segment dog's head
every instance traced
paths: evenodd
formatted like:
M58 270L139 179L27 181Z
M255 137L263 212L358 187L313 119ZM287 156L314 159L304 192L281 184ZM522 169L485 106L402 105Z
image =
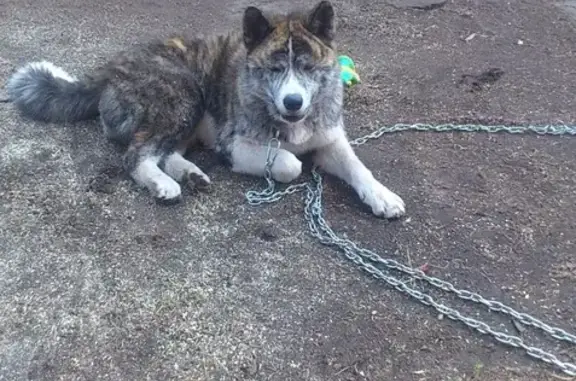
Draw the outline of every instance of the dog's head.
M268 113L276 120L288 123L296 123L310 115L316 102L329 91L338 91L339 87L331 86L340 77L334 43L335 23L334 9L329 1L321 1L310 12L294 12L287 15L278 15L266 16L258 8L250 7L245 10L243 22L243 36L247 52L246 71L247 89L257 98L265 103Z

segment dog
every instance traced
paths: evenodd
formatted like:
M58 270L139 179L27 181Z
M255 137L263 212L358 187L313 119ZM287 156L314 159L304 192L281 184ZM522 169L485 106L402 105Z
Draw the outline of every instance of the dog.
M374 215L387 218L397 218L405 214L405 205L402 199L379 182L357 156L348 142L343 119L343 84L341 80L335 41L336 24L334 6L328 1L321 1L311 9L283 14L268 14L253 6L245 8L241 31L203 38L186 38L178 36L137 45L118 54L106 64L79 80L50 62L42 61L29 63L18 69L6 82L9 98L24 117L51 123L66 123L99 118L106 137L126 147L122 165L137 184L148 189L156 199L166 202L181 201L181 184L190 183L200 188L209 186L211 180L202 170L184 156L187 149L197 144L211 148L224 158L234 172L256 176L265 176L269 140L276 137L282 145L274 150L275 159L270 170L274 180L284 183L292 182L302 174L302 163L297 157L310 152L315 165L351 185L362 201L370 207Z

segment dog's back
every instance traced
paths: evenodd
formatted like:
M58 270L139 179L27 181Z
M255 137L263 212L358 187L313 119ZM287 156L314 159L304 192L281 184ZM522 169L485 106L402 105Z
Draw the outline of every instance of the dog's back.
M245 154L251 150L237 147L246 138L254 144L263 144L274 135L294 146L300 146L320 130L341 128L342 87L334 44L334 13L331 4L323 0L312 11L279 15L266 15L255 7L248 7L244 14L242 31L218 37L189 39L177 37L136 47L119 54L107 64L82 80L76 79L50 63L32 63L19 70L8 82L8 93L15 105L28 117L49 122L70 122L99 117L108 137L128 146L124 161L125 167L137 182L151 190L154 195L162 199L178 199L181 191L177 181L188 180L205 185L209 183L208 176L182 156L189 143L198 137L198 127L208 114L215 122L215 130L200 135L214 139L209 144L229 160L233 168L241 172L257 174L262 163L255 163Z

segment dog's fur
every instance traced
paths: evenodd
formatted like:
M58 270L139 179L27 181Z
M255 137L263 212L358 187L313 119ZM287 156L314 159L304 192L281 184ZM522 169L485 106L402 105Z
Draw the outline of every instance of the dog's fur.
M244 12L242 32L201 39L176 37L143 45L121 53L91 75L79 81L49 62L35 62L22 67L9 79L7 87L10 99L26 117L47 122L72 122L99 117L105 133L110 139L127 145L124 166L134 180L159 199L173 201L181 199L181 182L191 181L198 186L208 186L211 180L198 167L183 156L188 147L199 142L216 150L231 164L232 171L264 177L268 141L276 136L282 143L271 169L274 180L289 183L301 174L302 163L296 156L312 151L315 164L350 184L376 215L391 218L404 214L404 201L375 179L354 153L347 140L342 115L343 91L334 39L335 17L332 5L327 1L321 1L310 12L295 12L285 15L266 15L255 7L248 7Z

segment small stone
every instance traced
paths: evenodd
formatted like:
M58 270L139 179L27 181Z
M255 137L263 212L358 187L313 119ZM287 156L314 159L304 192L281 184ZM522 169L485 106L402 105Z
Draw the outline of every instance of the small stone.
M260 228L259 235L261 239L270 242L275 241L279 238L281 233L279 229L276 227L272 225L265 225Z
M514 319L512 319L512 322L515 328L518 332L520 334L524 333L526 329L524 327L521 323Z
M447 0L388 0L388 3L393 6L399 8L406 9L410 8L424 10L431 10L439 8L443 6L447 3Z
M259 364L255 358L249 358L251 359L247 359L240 367L240 369L244 374L245 376L252 377L258 374L260 368Z

